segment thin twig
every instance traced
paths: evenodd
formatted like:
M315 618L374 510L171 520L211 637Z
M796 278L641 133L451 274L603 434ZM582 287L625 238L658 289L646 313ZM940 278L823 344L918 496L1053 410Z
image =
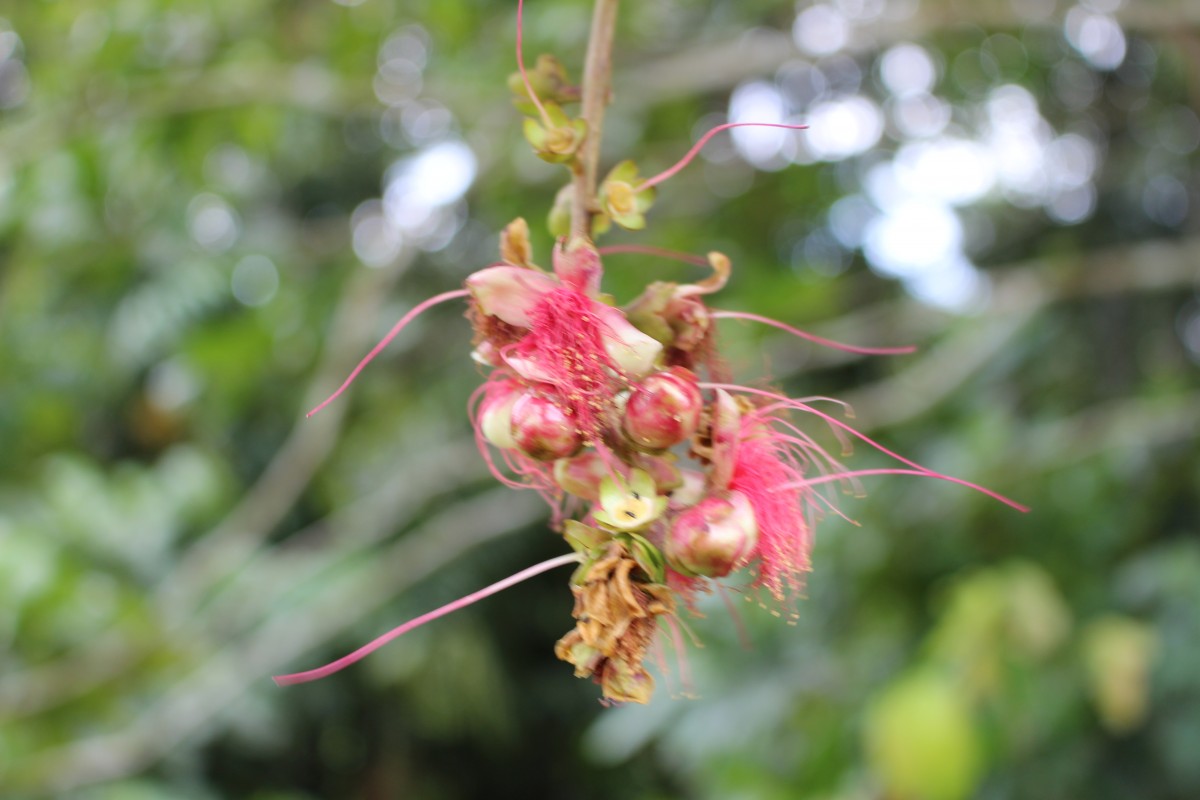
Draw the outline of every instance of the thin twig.
M611 93L612 51L619 0L596 0L582 81L582 119L587 123L587 133L575 166L572 185L572 237L589 239L596 187L604 113Z

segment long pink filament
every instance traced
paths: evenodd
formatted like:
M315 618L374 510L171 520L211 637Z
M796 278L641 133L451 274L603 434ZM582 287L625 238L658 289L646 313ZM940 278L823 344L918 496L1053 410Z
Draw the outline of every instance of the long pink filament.
M723 389L727 391L753 394L779 401L797 410L813 414L833 426L865 442L880 452L891 457L912 468L915 474L958 482L963 484L1021 512L1029 512L1028 507L984 487L957 480L931 470L890 450L854 428L811 406L797 402L777 393L734 384L700 382L700 387L707 389Z
M443 293L430 298L417 305L400 319L387 334L358 364L337 390L305 415L309 418L320 411L343 393L363 370L395 337L414 318L432 306L454 299L468 296L469 292L463 289Z
M546 128L553 127L549 116L535 91L528 77L523 58L523 0L518 0L517 13L516 44L516 57L518 68L527 92L538 111Z
M739 123L728 123L717 126L705 133L680 161L673 166L653 177L642 182L635 187L636 192L647 189L665 181L672 177L688 165L713 136L725 130L740 127L770 127L794 130L802 130L809 127L805 125L774 123L741 122Z
M810 479L806 479L774 488L780 489L799 488L867 476L882 475L911 475L934 478L964 486L996 498L1023 512L1029 511L1028 507L1016 504L1001 497L983 487L968 481L951 476L929 470L919 469L889 468L879 468L850 471L841 473L824 475Z
M556 557L530 567L482 589L400 625L344 657L321 667L306 671L272 677L276 685L285 686L313 681L335 673L351 665L400 636L424 624L453 612L537 575L555 568L580 561L580 557L573 553Z
M908 354L916 351L916 346L886 347L879 348L873 347L864 347L847 344L824 338L793 327L773 319L752 313L713 309L711 316L717 319L739 319L757 322L771 326L803 339L822 345L847 352L868 355L887 355Z
M675 651L678 667L682 695L686 697L695 696L694 685L691 676L684 643L680 628L680 624L673 616L665 616L665 620L669 631L670 640Z
M655 256L690 264L703 267L710 265L708 259L702 256L646 245L628 244L611 245L598 248L597 252L601 255L622 254L639 254Z
M739 612L729 596L729 591L727 587L718 583L716 589L734 624L739 643L743 650L751 651L755 648Z

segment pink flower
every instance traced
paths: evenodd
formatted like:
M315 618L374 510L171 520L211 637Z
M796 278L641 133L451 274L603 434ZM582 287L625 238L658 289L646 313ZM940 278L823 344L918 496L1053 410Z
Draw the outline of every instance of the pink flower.
M576 552L538 565L405 625L327 667L278 679L285 684L310 680L340 669L405 631L552 567L575 563L576 627L556 647L559 657L574 663L578 675L594 678L609 699L645 701L654 684L641 664L658 621L678 640L677 607L691 607L696 594L714 589L714 580L746 571L749 583L790 605L811 566L814 524L833 504L818 487L877 474L910 474L952 481L975 488L1018 508L1017 504L978 486L928 470L884 448L808 400L794 399L766 390L722 382L713 333L716 320L734 318L771 325L806 339L857 352L906 352L908 348L871 349L839 345L757 315L709 309L703 297L721 288L729 276L729 260L716 252L701 262L713 267L712 277L694 284L653 283L623 311L600 301L600 253L587 242L555 247L553 274L533 265L522 220L505 230L500 250L506 261L471 274L464 289L437 296L410 311L351 375L351 379L412 317L434 304L466 296L475 333L475 359L490 372L469 403L480 450L498 480L511 487L538 490L553 508L553 523ZM793 420L814 416L843 440L857 438L901 463L897 468L848 471ZM711 381L702 383L693 370L706 371Z
M597 300L601 264L597 251L581 241L568 249L559 244L554 251L555 274L551 275L532 266L496 265L476 272L467 279L477 340L477 360L497 367L484 386L475 420L482 451L484 439L499 448L510 469L524 478L525 484L542 492L557 512L560 491L552 473L554 460L570 456L584 446L597 448L607 458L605 436L615 420L614 398L652 371L663 345L631 325L622 312ZM524 238L510 226L505 241ZM493 466L493 473L503 481L509 481Z
M981 487L930 471L888 450L808 401L727 382L714 335L718 320L736 319L769 325L810 341L858 353L905 353L913 348L864 348L837 344L756 314L710 309L705 298L723 288L731 274L730 259L717 252L701 258L630 244L598 250L586 237L556 243L549 272L534 264L525 221L517 218L501 234L501 262L470 274L462 288L427 299L404 316L314 414L344 391L368 363L417 315L439 303L465 298L474 334L473 358L487 373L468 404L478 446L493 475L506 486L536 490L551 504L554 526L574 552L545 561L410 621L325 667L275 678L279 684L301 683L337 672L405 632L547 570L571 564L574 627L556 643L555 654L601 686L606 701L646 702L654 683L643 662L664 627L680 660L680 675L687 681L677 608L692 608L695 595L720 587L714 580L747 572L746 585L763 588L778 601L791 601L811 567L814 523L832 504L819 485L878 474L910 474L952 481L978 489L1016 508L1020 506ZM533 89L520 52L522 0L518 0L517 57L523 91L517 100L537 113L525 127L538 156L573 168L572 230L599 233L614 223L632 231L643 227L657 186L681 170L718 131L756 123L732 123L712 128L677 164L645 180L632 160L620 163L595 187L595 163L583 170L578 153L599 134ZM713 269L711 276L691 284L655 281L622 309L601 296L602 254L664 255ZM844 441L855 437L900 462L899 468L851 471L839 464L791 418L816 417ZM573 99L564 70L554 61L539 61L539 79L563 102ZM796 129L804 126L770 123L768 127Z

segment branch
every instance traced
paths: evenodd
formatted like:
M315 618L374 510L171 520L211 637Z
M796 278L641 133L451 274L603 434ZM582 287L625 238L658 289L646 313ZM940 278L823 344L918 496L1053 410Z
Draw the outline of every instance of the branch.
M769 75L788 62L805 57L787 32L760 27L722 41L696 43L692 48L623 69L617 76L617 84L630 90L623 98L623 107L633 110L700 93L725 91L748 79ZM913 14L897 19L886 12L869 23L853 26L847 53L858 54L882 50L900 41L920 41L939 31L958 29L1012 30L1030 26L1062 28L1063 10L1044 19L1023 18L1009 0L967 3L950 0L924 0ZM1117 21L1125 29L1159 37L1175 36L1182 30L1200 27L1200 4L1186 0L1159 0L1155 2L1126 2L1115 11Z
M597 174L604 117L611 90L612 61L611 57L619 0L596 0L582 81L582 119L587 123L587 132L573 176L572 187L572 237L590 240L593 200L596 190Z

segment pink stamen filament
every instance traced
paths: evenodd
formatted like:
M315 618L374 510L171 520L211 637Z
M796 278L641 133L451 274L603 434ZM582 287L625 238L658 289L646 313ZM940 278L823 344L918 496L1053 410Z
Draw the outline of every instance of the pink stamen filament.
M1029 512L1029 508L1009 500L986 488L962 479L924 469L886 468L878 468L843 472L839 474L831 474L774 487L774 491L799 488L860 477L878 475L912 475L933 478L957 484L973 489L998 500L1022 512Z
M681 687L681 694L686 697L695 695L693 682L691 676L684 643L680 628L680 624L674 616L668 616L664 618L669 631L669 638L675 651Z
M796 130L802 130L809 127L805 125L774 123L742 122L740 123L728 123L717 126L705 133L680 161L673 166L653 177L643 181L635 187L635 191L641 191L657 185L672 177L688 165L712 137L725 130L740 127L769 127Z
M666 650L662 640L664 636L658 636L653 639L650 647L650 651L666 686L668 694L673 697L677 695L673 688L673 681L667 661L666 656Z
M789 488L800 488L804 496L804 501L814 513L820 510L815 507L818 502L827 510L853 524L858 524L841 511L834 500L816 491L805 491L808 485L844 479L851 482L852 486L861 494L861 488L853 478L847 476L848 470L831 457L821 448L806 437L799 439L788 436L781 436L780 440L802 449L810 449L830 463L828 465L815 458L809 459L821 475L821 479L801 480L794 483L786 483L782 485ZM799 475L803 475L804 470L797 465L790 464ZM815 520L810 519L810 528L815 524ZM789 452L788 461L794 460ZM803 488L794 484L805 483Z
M864 347L842 343L824 338L793 327L773 319L752 313L713 309L711 315L714 319L738 319L759 322L789 333L800 338L822 345L847 352L866 355L888 355L907 354L915 352L917 348L913 346L889 347Z
M838 428L865 442L880 452L893 458L908 466L921 475L959 482L1021 512L1028 512L1029 508L1004 496L980 486L955 479L929 469L890 450L854 428L815 408L775 393L735 384L713 383L701 382L700 387L707 389L723 389L727 391L753 394L773 399L797 410L810 413L824 420L829 424Z
M534 90L528 77L523 58L523 0L518 0L516 38L516 57L518 68L528 94L542 119L544 126L548 129L552 128L553 124L540 99Z
M783 433L775 433L779 440L789 443L801 452L788 452L788 459L794 469L802 476L806 471L806 466L811 465L822 475L844 472L848 469L834 458L810 437L791 424L781 420L775 420L780 426L795 433L794 436Z
M885 454L916 469L930 472L919 464L903 457L880 444L841 421L804 403L776 393L741 385L718 383L702 383L698 384L703 388L722 389L727 391L752 394L765 397L779 401L779 406L814 414L836 428L846 432L863 441Z
M791 436L786 434L775 434L777 441L785 442L802 451L811 451L813 456L819 456L826 461L822 461L817 458L804 458L807 462L812 464L822 475L832 474L836 472L847 472L845 468L830 456L818 445L806 436L802 437ZM800 464L793 463L789 465L799 473L803 474L804 470ZM800 457L789 454L787 460L792 461Z
M412 309L397 322L388 333L358 364L337 390L305 415L311 417L328 405L343 393L363 370L395 337L413 319L432 306L451 300L468 296L469 292L463 288L439 294L424 301Z
M755 648L739 612L729 596L729 588L721 584L716 584L716 590L733 622L739 643L743 650L751 651Z
M639 254L659 257L703 267L710 266L707 258L696 255L653 246L633 244L624 244L622 245L611 245L598 248L597 252L601 255L626 254Z
M580 556L573 553L556 557L530 567L482 589L400 625L344 657L316 669L272 677L276 684L282 686L294 685L327 677L358 661L398 637L424 624L453 612L537 575L566 564L579 563Z

